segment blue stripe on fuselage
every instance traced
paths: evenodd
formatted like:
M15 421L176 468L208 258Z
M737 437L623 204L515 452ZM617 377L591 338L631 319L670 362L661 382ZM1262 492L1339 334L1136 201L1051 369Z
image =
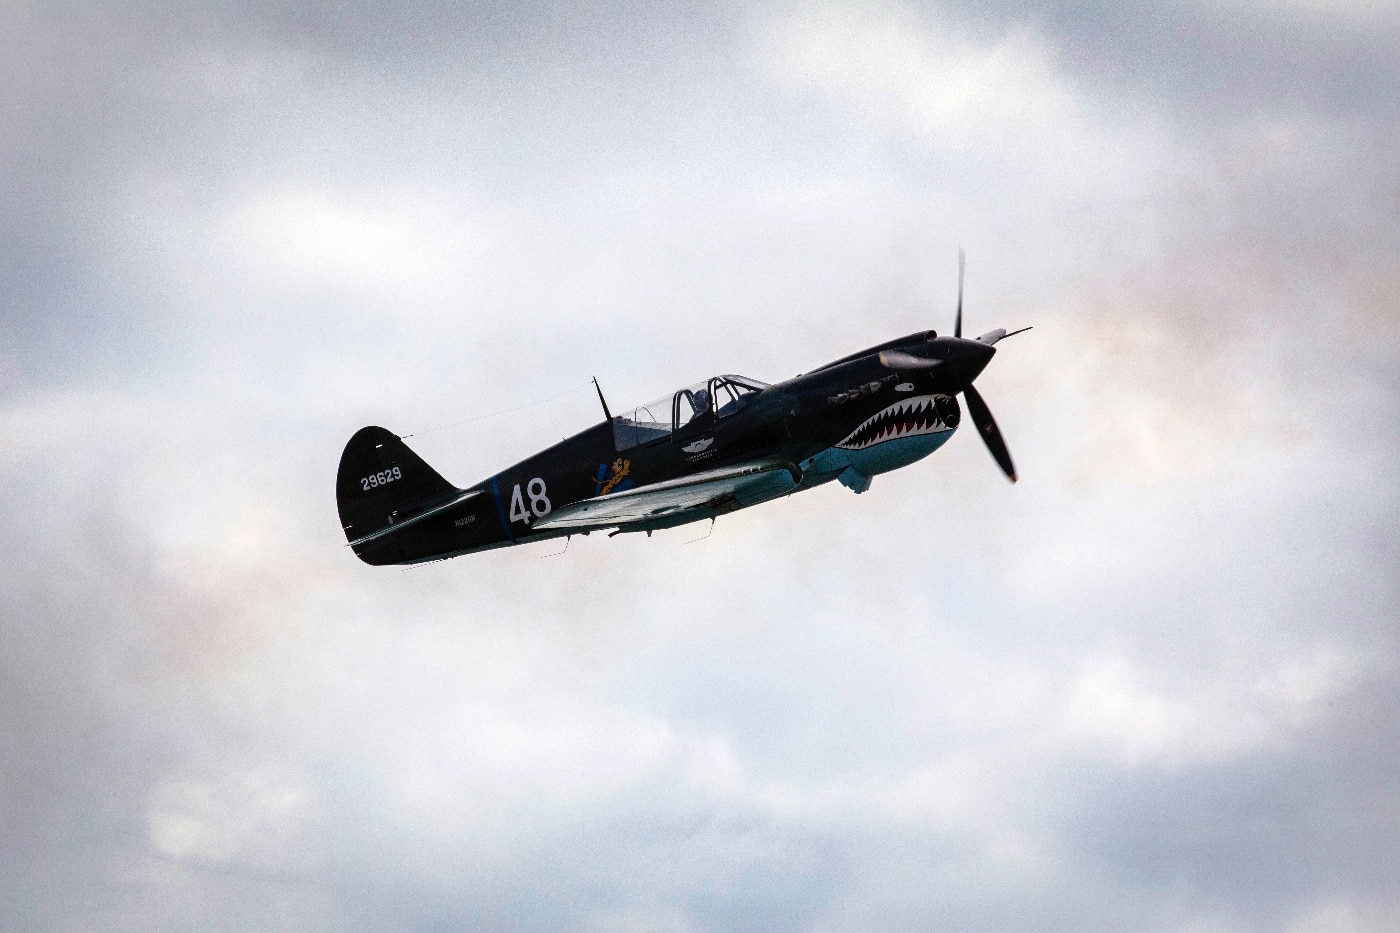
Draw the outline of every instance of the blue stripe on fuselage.
M499 493L497 477L493 476L491 482L492 493L498 508L498 514L502 523L503 528L507 536L512 543L516 541L508 522L504 507Z

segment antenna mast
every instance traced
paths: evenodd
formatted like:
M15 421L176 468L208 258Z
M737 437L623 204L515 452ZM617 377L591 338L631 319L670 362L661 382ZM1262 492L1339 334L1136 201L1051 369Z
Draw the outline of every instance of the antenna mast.
M611 421L612 417L598 381L595 375L592 380L596 390L607 421Z

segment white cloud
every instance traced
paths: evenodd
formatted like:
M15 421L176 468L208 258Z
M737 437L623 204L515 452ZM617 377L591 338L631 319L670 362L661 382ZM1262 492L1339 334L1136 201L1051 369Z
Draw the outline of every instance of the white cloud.
M1286 933L1380 933L1394 929L1400 919L1400 911L1393 906L1359 904L1346 900L1338 900L1309 906L1301 915L1291 920L1286 928Z
M1058 74L1048 47L1032 30L1011 31L991 41L976 39L953 21L915 13L906 6L881 3L857 5L828 3L808 6L768 24L765 48L779 74L796 85L811 85L872 110L872 117L906 122L937 145L972 148L1007 144L1032 145L1051 139L1061 146L1082 137L1085 129L1075 94Z
M540 47L521 40L494 63L415 59L396 5L351 7L349 42L247 33L202 35L174 60L212 110L192 117L171 76L125 111L131 134L75 129L83 152L127 151L35 186L72 195L80 249L25 277L54 310L54 345L74 350L123 337L108 365L26 382L38 363L0 364L0 511L15 539L0 562L0 925L27 928L1009 929L1384 928L1394 883L1366 873L1394 852L1393 687L1393 371L1384 340L1288 327L1323 297L1362 291L1384 312L1392 227L1367 151L1322 118L1263 117L1205 133L1073 71L1049 15L1038 27L897 5L762 8L755 28L671 10L639 72L634 37L612 23ZM330 489L341 444L360 423L431 427L561 391L602 366L614 407L723 368L779 378L852 347L947 320L954 248L970 237L969 321L1035 323L983 377L1025 479L1005 485L972 432L859 497L834 487L724 518L704 544L685 543L705 529L576 541L561 558L521 547L404 572L362 566L343 548ZM576 409L539 408L410 441L451 478L468 482L598 417L586 388ZM520 24L473 9L442 41L487 48ZM123 209L89 218L83 193L115 191ZM1325 241L1357 263L1309 263ZM1270 831L1317 846L1305 861Z
M222 863L237 859L254 864L265 854L287 844L287 838L302 832L307 821L305 791L295 784L260 773L223 773L211 781L188 780L167 782L153 792L147 826L151 846L157 853L170 859Z
M1202 672L1151 685L1144 683L1146 673L1120 657L1100 657L1084 660L1063 705L1063 722L1072 741L1079 741L1129 767L1152 766L1175 770L1194 764L1232 758L1264 749L1283 747L1324 713L1326 701L1344 693L1365 669L1360 659L1335 648L1320 648L1308 656L1289 656L1275 670Z
M293 190L263 193L235 212L228 223L232 248L273 273L333 283L340 287L366 285L379 289L409 289L424 293L440 287L475 246L475 238L462 226L429 205L409 199L388 199L389 203L360 204L313 191Z

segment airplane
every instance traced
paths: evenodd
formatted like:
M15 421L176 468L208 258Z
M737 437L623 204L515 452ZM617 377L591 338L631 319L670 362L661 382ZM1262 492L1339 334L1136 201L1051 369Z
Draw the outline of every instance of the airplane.
M962 257L953 337L922 331L869 347L774 385L737 375L717 375L614 417L594 379L605 420L464 490L448 482L389 430L372 425L355 432L342 453L336 484L338 512L350 548L370 565L419 564L497 548L604 530L612 534L653 531L701 521L834 481L860 494L871 486L871 477L915 463L946 443L960 424L959 393L991 456L1014 484L1016 470L994 418L973 383L990 361L1000 340L1024 331L993 330L974 339L962 338Z

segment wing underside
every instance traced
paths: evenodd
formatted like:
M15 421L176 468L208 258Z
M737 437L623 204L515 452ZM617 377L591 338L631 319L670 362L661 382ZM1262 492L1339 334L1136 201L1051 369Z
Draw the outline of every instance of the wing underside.
M802 479L798 468L787 461L763 460L717 469L584 500L562 507L535 523L534 530L588 530L634 526L658 526L705 518L782 495L793 490Z

